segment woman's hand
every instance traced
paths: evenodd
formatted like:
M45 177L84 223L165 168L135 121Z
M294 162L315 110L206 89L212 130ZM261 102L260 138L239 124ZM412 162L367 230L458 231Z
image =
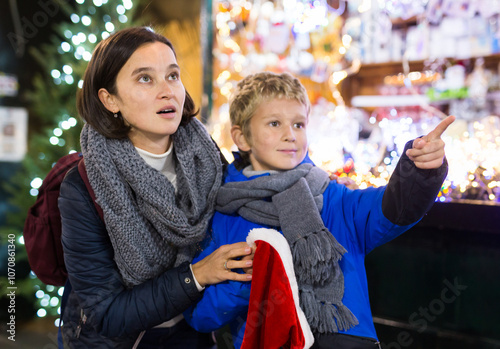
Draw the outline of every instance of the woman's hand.
M252 247L252 250L251 254L245 256L240 260L244 261L249 260L253 260L254 258L256 247L255 243ZM253 274L253 265L245 268L243 268L243 271L247 274Z
M435 129L425 136L414 140L412 149L407 150L406 154L415 164L415 166L421 169L437 169L442 165L445 154L444 147L445 145L441 137L444 131L454 122L455 118L454 116L448 116L437 125Z
M241 242L228 245L223 245L202 260L192 265L193 274L200 285L204 286L212 284L216 284L226 280L245 281L250 281L252 277L251 273L249 274L240 274L232 271L232 269L246 269L251 267L253 263L253 257L252 248L245 242ZM240 256L242 260L237 260Z

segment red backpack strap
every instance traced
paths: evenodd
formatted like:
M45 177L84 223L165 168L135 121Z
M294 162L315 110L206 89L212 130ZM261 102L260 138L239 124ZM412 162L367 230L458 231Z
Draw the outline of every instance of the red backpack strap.
M92 199L95 207L102 221L104 222L103 212L101 207L100 207L96 201L96 197L94 192L91 186L88 178L84 161L84 159L81 159L78 164L78 170L80 174L80 175L83 180Z

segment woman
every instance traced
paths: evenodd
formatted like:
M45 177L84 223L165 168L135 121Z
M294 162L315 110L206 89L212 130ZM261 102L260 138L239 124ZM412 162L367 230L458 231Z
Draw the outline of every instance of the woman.
M147 348L204 347L203 338L187 326L181 313L200 298L205 286L227 280L249 281L252 275L233 273L230 269L251 267L252 260L234 260L250 254L251 250L245 242L224 246L197 263L189 264L214 212L214 200L222 180L221 154L201 123L194 117L197 113L192 99L181 82L180 71L172 45L167 39L147 28L130 28L115 33L97 46L87 68L77 103L79 113L86 123L81 134L81 145L88 177L98 203L104 212L104 222L100 219L82 179L76 169L70 170L61 186L59 204L62 220L62 240L69 281L65 292L69 294L63 312L63 337L65 345L74 348Z

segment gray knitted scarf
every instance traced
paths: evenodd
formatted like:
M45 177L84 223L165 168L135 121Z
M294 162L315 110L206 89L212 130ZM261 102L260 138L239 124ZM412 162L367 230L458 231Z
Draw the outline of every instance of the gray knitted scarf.
M300 295L300 304L314 333L336 332L349 329L358 323L356 317L342 302L344 291L344 277L338 262L346 251L324 225L320 213L323 206L323 193L329 184L329 177L326 172L310 164L303 164L294 169L267 176L263 176L247 181L226 183L219 189L216 210L228 214L237 213L249 221L275 227L280 227L291 248Z
M129 139L110 139L103 136L86 123L81 134L81 146L90 183L95 193L97 202L103 210L105 223L114 251L114 258L125 284L129 287L140 284L185 261L190 261L194 255L196 243L205 237L209 221L213 215L216 196L222 182L222 168L220 154L201 122L193 118L188 125L180 127L173 136L174 151L176 159L177 194L173 186L165 176L148 165L140 156Z

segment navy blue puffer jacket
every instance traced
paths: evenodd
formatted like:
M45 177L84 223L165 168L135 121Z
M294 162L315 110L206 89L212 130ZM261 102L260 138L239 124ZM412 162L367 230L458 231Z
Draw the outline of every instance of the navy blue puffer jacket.
M77 169L73 168L68 173L61 186L59 201L62 223L62 240L65 262L71 287L67 302L63 310L63 335L65 342L73 348L131 348L141 332L160 324L180 314L201 297L201 293L197 289L189 266L187 262L166 272L159 276L130 289L125 287L114 260L113 248L104 224L100 218L84 183Z

